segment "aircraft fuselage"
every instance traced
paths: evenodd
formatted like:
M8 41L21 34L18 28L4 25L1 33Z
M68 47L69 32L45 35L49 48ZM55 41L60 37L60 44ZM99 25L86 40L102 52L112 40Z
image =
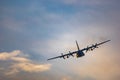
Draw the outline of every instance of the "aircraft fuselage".
M81 57L85 55L83 52L84 51L79 50L76 55L77 59L79 57Z

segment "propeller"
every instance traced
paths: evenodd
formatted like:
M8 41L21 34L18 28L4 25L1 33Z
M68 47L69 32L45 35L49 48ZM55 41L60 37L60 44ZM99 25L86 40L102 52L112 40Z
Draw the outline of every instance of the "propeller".
M87 46L86 51L87 53L90 49L89 46Z
M62 52L61 54L62 58L65 59L65 55L64 57Z
M75 56L69 51L69 54L73 57Z
M93 49L98 48L97 43L94 45L93 44Z
M96 48L98 48L98 44L97 43L93 46Z

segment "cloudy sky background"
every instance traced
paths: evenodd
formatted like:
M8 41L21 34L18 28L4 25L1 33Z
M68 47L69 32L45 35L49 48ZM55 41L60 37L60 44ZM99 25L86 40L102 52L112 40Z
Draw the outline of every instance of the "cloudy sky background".
M120 78L120 57L119 59L120 53L119 54L120 47L120 38L119 34L120 26L120 15L119 17L120 11L119 0L33 0L1 0L0 3L0 79L3 80L119 80ZM62 53L66 53L76 50L75 40L77 40L81 49L90 45L97 42L101 42L108 39L112 41L101 46L97 49L93 51L86 53L86 56L78 59L70 57L70 58L65 60L61 59L52 60L51 62L46 60L51 57L60 55Z

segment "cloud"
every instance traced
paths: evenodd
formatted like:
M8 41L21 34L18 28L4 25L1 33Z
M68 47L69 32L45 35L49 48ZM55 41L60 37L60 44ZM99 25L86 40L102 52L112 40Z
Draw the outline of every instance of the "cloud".
M103 1L99 0L89 0L91 1L87 0L61 0L60 2L64 4L71 5L75 5L75 4L79 5L78 4L86 5L90 5L101 4L99 3Z
M85 57L80 59L81 63L80 64L78 63L77 62L77 66L80 66L78 67L74 66L75 65L77 61L73 64L71 64L72 65L71 67L76 74L82 76L80 77L86 78L87 76L92 78L96 80L114 80L114 78L117 78L117 76L120 76L120 68L119 70L120 65L118 56L120 56L117 51L113 51L113 47L109 48L111 46L107 47L109 46L105 46L103 45L102 47L98 49L93 51L94 52L89 52L93 54L91 54L87 53ZM120 79L115 79L115 80L119 80ZM110 45L110 44L111 43L107 44Z
M26 58L20 57L12 57L11 60L19 62L29 62L30 60Z
M27 51L26 48L30 48L28 49L31 50L36 54L37 53L49 58L50 57L60 55L59 53L66 51L67 54L69 50L72 51L76 50L76 46L74 41L77 39L81 49L92 43L97 42L108 39L112 39L112 43L114 42L113 38L114 39L118 40L116 42L117 48L119 48L119 22L117 21L120 21L118 9L109 9L112 7L103 6L99 8L93 6L100 5L105 5L108 0L59 0L53 0L58 2L58 5L48 4L49 2L45 1L45 5L41 3L38 2L31 6L25 7L24 8L18 4L19 8L14 6L14 3L13 6L14 8L11 8L5 11L6 12L2 11L3 14L7 13L1 23L2 25L6 30L2 30L2 28L0 29L2 33L1 34L3 37L3 40L0 39L1 43L1 47L6 46L7 49L11 48L11 46L16 49L16 46L19 50L19 46L23 49ZM92 57L88 59L85 58L89 56L86 53L86 56L82 58L76 60L75 58L70 58L67 60L63 61L62 59L56 63L57 60L54 61L54 71L50 72L50 74L55 74L47 78L50 79L50 77L56 77L59 75L55 76L57 71L62 74L58 75L69 74L65 72L69 71L70 74L71 72L72 79L76 78L76 75L80 76L81 75L84 77L88 76L97 78L97 80L102 78L105 77L110 77L111 79L112 75L120 74L119 73L119 54L117 57L118 60L114 61L115 60L109 56L113 53L113 57L116 55L115 52L109 52L109 54L105 55L107 52L103 54L104 53L99 50L100 52L93 53L95 52L90 52ZM20 52L22 51L16 50L18 51L6 52L2 52L0 56L0 61L11 61L8 66L7 66L9 70L6 71L6 75L11 75L23 71L32 73L33 72L40 72L45 71L51 69L50 64L36 64L23 53ZM67 6L60 5L59 2L65 2L62 4L75 5L70 7L70 12L68 7L66 10ZM9 32L10 31L6 29L9 29L16 32L22 31L19 36L18 34ZM68 68L73 68L72 62L74 62L75 69L78 69L76 70L71 70L73 69L68 70ZM4 69L5 69L1 67L3 65L0 65L0 70L1 74ZM30 41L31 46L25 44ZM113 1L117 1L115 0L109 0L109 1L108 3ZM115 25L118 25L118 28L116 29ZM33 42L30 40L34 39L35 41ZM94 7L91 11L91 6ZM55 80L62 79L60 78L56 79L54 78ZM67 78L65 76L64 80L69 78ZM102 54L103 55L98 55L98 53ZM67 61L68 63L69 64L65 65ZM13 34L17 34L14 37ZM97 40L101 38L103 38L101 40ZM61 69L65 69L62 72ZM80 80L80 78L78 79L74 79L76 80ZM74 75L75 71L77 74ZM74 8L74 6L79 6ZM59 12L56 12L56 8L57 10ZM34 58L35 59L36 58L32 56L32 58ZM40 40L44 40L43 42ZM18 42L16 45L16 41ZM28 1L27 4L25 5L28 5ZM52 8L50 7L55 6ZM61 7L62 9L58 8ZM24 45L20 46L22 44L21 43ZM102 75L103 77L99 76ZM8 32L7 34L5 33ZM105 46L101 47L102 48ZM113 49L108 49L111 50ZM76 61L78 60L79 62ZM41 79L44 80L46 79Z
M66 76L61 79L63 80L70 80L72 79L68 76Z
M62 0L59 2L70 5L72 4L73 5L79 5L92 6L100 5L111 4L117 2L114 0L113 1L111 0L112 1L106 0Z
M14 69L16 68L19 69L23 71L30 72L38 72L45 71L50 69L50 64L44 64L40 65L31 63L17 63L19 64L15 64L10 67Z
M11 60L12 61L8 68L10 70L5 72L6 75L10 75L15 74L21 71L30 72L41 72L49 70L51 66L50 64L37 64L35 63L31 60L25 56L23 56L23 53L19 50L15 50L11 52L4 52L0 53L0 60L3 61L7 61ZM3 70L3 68L0 68L1 69ZM21 55L22 53L22 57Z
M13 69L6 72L5 71L5 75L12 75L18 73L19 71L19 70L15 68Z
M0 60L6 60L11 59L11 58L16 56L21 53L19 50L14 50L16 51L9 52L11 53L5 52L0 53Z

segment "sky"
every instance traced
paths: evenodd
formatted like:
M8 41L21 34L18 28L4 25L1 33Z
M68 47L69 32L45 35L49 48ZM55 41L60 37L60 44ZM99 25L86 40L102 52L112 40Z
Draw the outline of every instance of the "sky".
M119 70L120 64L120 52L119 54L120 46L120 15L120 9L119 0L0 0L0 80L120 80L120 68ZM79 44L80 49L84 48L93 44L101 42L105 40L109 40L110 38L111 42L101 45L99 48L89 52L85 53L85 56L80 58L72 57L66 60L62 59L58 59L49 61L46 60L52 57L61 55L61 53L65 54L71 51L77 51L75 40L77 40Z

